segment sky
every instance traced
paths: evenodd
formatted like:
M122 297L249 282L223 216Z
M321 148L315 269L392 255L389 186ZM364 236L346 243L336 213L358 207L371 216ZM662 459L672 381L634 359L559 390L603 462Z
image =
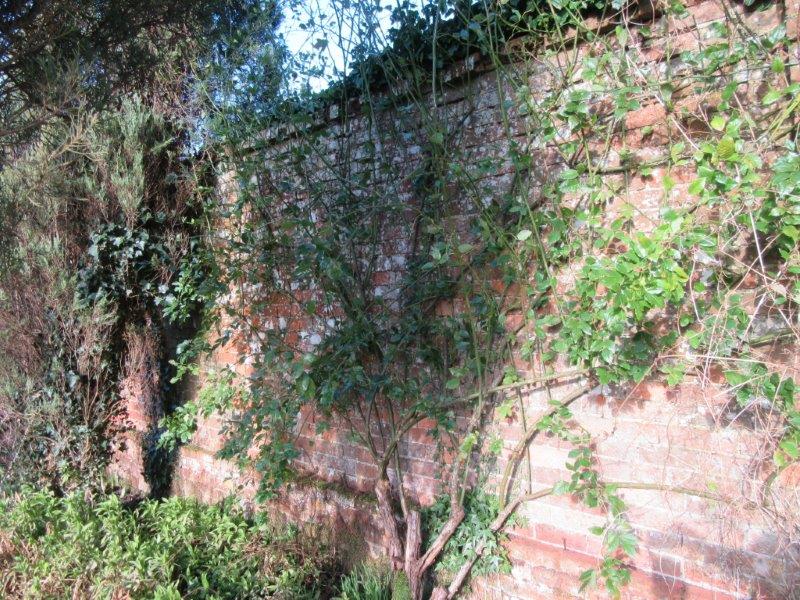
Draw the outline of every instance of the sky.
M390 26L392 10L398 5L399 0L295 0L289 2L284 11L284 19L279 31L283 35L291 54L296 57L303 53L309 53L310 62L319 72L315 74L303 74L292 86L300 89L307 81L312 90L319 91L338 78L336 74L349 70L350 55L353 46L365 36L370 36L368 42L378 50L385 45ZM413 0L413 5L421 6L423 0ZM361 27L352 25L360 22Z

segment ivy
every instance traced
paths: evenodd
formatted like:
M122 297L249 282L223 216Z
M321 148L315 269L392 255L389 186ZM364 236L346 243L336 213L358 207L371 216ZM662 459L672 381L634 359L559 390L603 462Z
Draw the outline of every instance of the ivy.
M451 573L457 572L465 562L475 557L478 548L483 547L483 552L473 568L473 573L477 575L496 573L509 573L512 567L504 544L508 538L505 534L497 534L489 527L499 514L499 505L497 497L479 489L466 493L464 501L464 509L467 515L452 538L448 541L441 559L437 562L436 570ZM433 504L423 510L424 528L428 540L433 539L447 522L450 515L450 499L443 495ZM509 525L521 522L517 517Z
M240 387L236 385L234 374L228 370L218 372L212 371L206 374L206 382L198 393L196 398L177 407L160 421L159 426L164 430L158 438L157 443L160 447L170 452L174 451L178 446L188 444L197 429L199 417L207 418L215 413L224 414L233 408L235 402L238 398L240 405L247 402L240 397L243 393ZM198 374L199 370L195 367L191 369L194 375Z
M119 224L105 224L91 235L86 264L78 272L78 296L81 303L90 305L103 299L133 310L149 309L160 312L164 320L173 325L184 325L215 297L218 290L211 282L209 258L198 239L190 239L184 256L176 263L170 255L163 239L159 239L158 228L164 224L164 217L153 217L145 212L134 228Z

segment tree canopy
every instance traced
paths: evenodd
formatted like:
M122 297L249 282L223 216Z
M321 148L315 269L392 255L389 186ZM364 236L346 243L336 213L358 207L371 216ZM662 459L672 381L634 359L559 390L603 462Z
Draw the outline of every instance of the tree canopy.
M196 68L201 65L223 67L228 77L246 62L252 68L254 40L263 45L272 43L279 14L273 3L260 0L200 0L189 2L164 2L160 0L13 0L4 4L0 14L0 141L7 149L33 139L39 128L53 118L65 118L76 110L96 110L133 93L149 97L153 103L165 104L175 99L170 96L186 94L186 84L197 76ZM246 53L236 48L249 38ZM261 61L262 68L274 68Z

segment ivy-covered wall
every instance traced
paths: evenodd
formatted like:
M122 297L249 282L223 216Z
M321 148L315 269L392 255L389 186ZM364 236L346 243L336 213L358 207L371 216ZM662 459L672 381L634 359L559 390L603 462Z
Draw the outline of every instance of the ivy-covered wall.
M447 270L451 256L467 255L480 237L475 218L498 198L520 194L520 172L525 172L524 195L541 229L520 227L512 237L534 257L546 245L552 260L528 262L527 281L505 281L501 264L481 271L505 297L504 330L530 336L514 349L491 393L498 395L480 440L483 467L473 473L484 490L529 494L555 486L557 492L521 506L505 541L511 571L473 581L475 598L576 598L598 593L581 591L581 573L602 566L602 557L627 555L632 581L621 592L627 598L791 598L800 588L800 478L790 427L769 404L736 399L760 378L726 369L724 341L711 348L691 333L713 308L698 306L720 260L693 224L718 219L746 193L747 171L761 169L744 159L751 122L735 125L730 114L772 115L766 136L797 121L798 1L753 6L710 0L638 10L623 26L587 21L602 43L581 35L557 48L529 47L526 38L515 39L500 57L473 56L442 71L446 91L419 104L384 89L329 106L309 122L286 124L269 133L256 183L281 192L287 205L309 203L312 197L379 195L393 198L394 206L377 225L381 246L370 256L372 295L388 306L402 302L417 226L420 198L434 188L458 210L442 211L441 226L461 243L432 245L428 261ZM342 541L380 557L387 543L370 493L380 472L367 447L352 436L353 425L305 407L298 412L293 467L301 473L270 505L297 521L324 520L338 526ZM800 377L800 353L764 291L764 274L751 248L731 242L722 249L736 264L747 265L735 282L736 304L724 307L734 320L740 311L745 322L732 337L746 338L763 368L779 375L760 395L781 396L785 380ZM443 491L447 466L459 452L470 452L467 411L455 409L449 431L438 417L416 421L399 444L403 486L412 501L429 507ZM216 456L223 445L224 415L204 417L177 456L172 492L213 501L233 492L250 501L256 493L258 474ZM283 331L302 352L318 347L342 317L338 309L301 311L283 300L249 303L255 292L244 284L225 301L257 315L263 331ZM145 374L132 375L126 385L128 412L135 431L112 469L135 487L144 488L139 433L153 428ZM636 482L620 490L634 542L625 531L607 529L606 512L592 507L570 482L598 476L605 482ZM777 88L764 72L749 67L734 75L734 90L710 65L724 55L731 64L747 64L748 45L738 48L732 28L775 44L771 72L785 77L787 92ZM240 336L216 349L206 367L234 367L242 377L260 369L257 344ZM673 80L648 96L635 84L606 86L607 53L628 56L628 70ZM478 309L457 299L439 301L434 311L440 318ZM455 157L440 183L419 175L440 157ZM522 308L539 286L552 287L532 318ZM667 335L678 331L672 342L654 346L643 335ZM382 437L380 417L356 425ZM446 388L458 389L465 375L454 370ZM780 166L777 144L761 161ZM202 374L197 390L220 385ZM581 145L600 162L578 160ZM786 118L771 112L788 101ZM620 321L640 327L631 336ZM787 413L796 414L791 393ZM587 198L595 210L581 211ZM788 306L799 300L786 292Z

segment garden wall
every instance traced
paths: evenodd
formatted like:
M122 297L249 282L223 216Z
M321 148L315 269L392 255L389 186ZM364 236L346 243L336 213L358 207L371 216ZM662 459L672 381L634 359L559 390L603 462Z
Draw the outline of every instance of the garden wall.
M793 545L798 531L783 531L771 513L800 512L800 470L795 467L782 471L770 490L781 503L765 509L762 484L772 461L773 443L752 417L732 405L721 373L713 371L670 387L658 377L627 387L597 386L570 405L577 422L592 434L599 469L607 481L630 481L703 490L737 500L732 504L652 489L621 491L641 544L625 598L795 598L800 585L800 549ZM297 522L323 522L333 526L343 546L381 556L383 537L370 491L378 471L367 452L334 428L315 434L315 416L309 412L300 419L298 468L304 475L269 506ZM568 496L549 496L519 509L524 521L510 530L508 545L513 572L473 582L474 597L509 598L580 598L579 573L597 564L602 541L588 529L603 522L602 515ZM376 167L362 158L371 156L377 141L382 159L372 183L411 202L411 178L422 157L418 140L423 126L413 106L393 105L377 118L368 118L355 101L345 108L331 107L317 127L327 153L319 158L319 185L336 185L332 174L346 160L349 173ZM429 107L448 121L460 123L450 143L477 163L486 158L504 160L510 138L526 144L534 158L531 177L542 185L565 167L551 148L536 146L524 113L511 109L506 122L494 67L475 57L449 71L449 91ZM628 40L646 59L641 69L660 69L681 61L679 53L715 36L713 25L731 11L754 31L769 31L786 17L791 38L796 39L799 18L797 0L751 12L740 5L709 0L690 2L686 18L669 18L668 29L647 38L634 26ZM172 492L214 501L234 492L249 502L255 491L255 477L214 456L222 444L223 415L204 419L190 443L179 450ZM635 222L643 231L655 226L665 203L682 207L695 174L686 168L671 171L676 185L665 192L663 168L656 166L646 174L608 175L626 179L626 197L608 202L607 219L617 218L626 203L636 208ZM421 422L412 429L402 450L407 492L422 505L430 504L441 491L443 468L453 448L433 434L434 422ZM579 375L555 385L510 388L507 393L519 403L507 418L496 417L490 428L504 443L492 473L499 473L527 426L551 409L548 400L563 398L586 382ZM139 437L151 428L154 419L146 372L130 374L123 391L133 431L111 470L135 488L146 491ZM617 162L624 149L644 161L659 154L669 142L664 105L650 102L629 113L613 141ZM553 437L538 436L516 474L515 489L536 491L564 479L570 446ZM391 294L403 271L411 227L400 218L384 226L383 268L372 281L381 294ZM534 95L546 93L556 80L555 73L573 58L571 50L536 58L514 68L514 50L507 55L518 77L527 77ZM264 315L264 326L294 329L301 344L318 344L318 323L307 323L277 306ZM795 347L774 347L770 356L786 376L800 377L800 354ZM211 362L247 371L246 346L231 344L217 351ZM508 186L512 174L499 168L478 182L487 192ZM690 111L700 110L689 88L672 99ZM522 379L535 377L537 365L520 359L514 364ZM291 130L283 140L273 136L275 157L291 147ZM644 15L640 20L656 32L663 23L657 16L652 23ZM566 287L573 273L567 268L558 279ZM791 67L790 78L800 80L797 66ZM459 309L443 304L440 313Z

